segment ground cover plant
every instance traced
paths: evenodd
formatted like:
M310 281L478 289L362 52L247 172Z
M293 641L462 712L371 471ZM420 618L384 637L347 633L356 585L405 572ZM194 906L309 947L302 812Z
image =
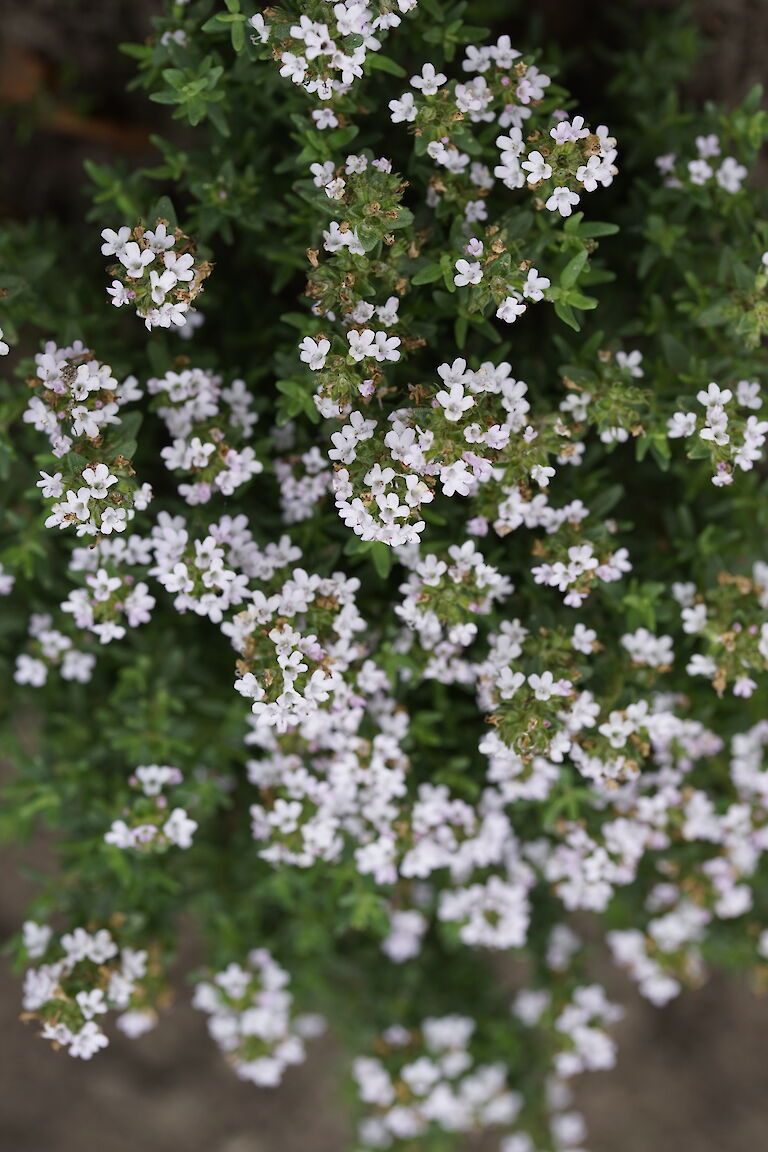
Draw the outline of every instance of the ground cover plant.
M13 365L2 384L0 585L7 717L30 717L33 739L7 737L16 773L6 793L1 826L8 836L53 828L60 857L13 942L26 1020L71 1058L97 1058L114 1026L137 1037L171 1009L171 975L182 925L192 924L206 952L187 989L235 1074L263 1088L279 1082L329 1027L348 1053L348 1097L357 1120L355 1149L445 1150L488 1128L501 1152L583 1150L588 1137L570 1096L573 1077L615 1063L612 1027L622 1013L590 975L592 956L604 949L660 1007L718 966L767 972L768 920L764 854L768 847L768 579L763 340L768 326L768 220L765 194L750 176L768 129L758 90L736 109L691 107L680 94L699 48L684 16L616 19L587 108L562 85L570 57L536 30L495 2L319 0L256 12L239 0L167 4L147 43L125 45L160 125L154 165L88 164L90 252L44 220L0 231L0 351Z

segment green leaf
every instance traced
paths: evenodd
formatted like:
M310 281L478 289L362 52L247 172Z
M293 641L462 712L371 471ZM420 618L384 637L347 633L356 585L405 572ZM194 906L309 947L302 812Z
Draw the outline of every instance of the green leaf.
M664 472L668 471L671 461L671 448L667 437L662 435L654 437L651 443L651 454L660 470Z
M116 428L114 438L109 440L109 446L115 456L122 455L130 460L136 453L138 432L143 420L143 414L139 412L131 412L121 417L121 424Z
M586 249L582 249L566 264L560 276L560 282L563 287L570 288L574 286L578 279L588 260L589 255Z
M83 162L83 166L85 170L94 183L101 187L110 187L113 182L113 176L111 172L87 158Z
M283 313L279 318L281 322L289 325L301 331L307 326L307 314L298 312L291 312L289 313Z
M175 89L180 89L185 85L186 81L185 73L181 69L169 68L162 71L162 77L166 84Z
M388 577L394 562L394 557L391 547L381 541L377 541L372 543L370 551L374 566L379 576L384 580Z
M278 391L285 395L292 397L303 396L305 389L301 383L297 381L288 379L276 380L275 386Z
M414 217L410 209L401 206L398 210L396 219L390 223L390 230L392 231L409 226L413 223Z
M590 513L598 520L604 518L619 502L625 494L625 489L623 485L619 484L614 484L600 490L600 493L590 501Z
M578 227L578 235L583 238L594 238L613 235L620 231L619 225L608 222L588 222Z
M764 89L762 84L756 83L750 90L742 102L740 110L751 114L758 111L762 102Z
M153 222L160 219L164 219L174 228L178 225L178 219L172 202L168 196L161 196L154 204L149 214L149 219Z
M369 552L373 545L373 541L364 541L359 537L354 535L350 535L344 545L343 554L347 556L360 556Z
M453 294L456 292L456 285L454 279L454 267L452 258L450 253L444 253L440 262L442 268L444 284L448 291Z
M366 59L366 64L370 70L379 70L390 74L400 78L404 77L408 74L403 67L390 58L377 53L370 52Z
M381 241L382 235L380 230L377 226L370 224L362 224L357 229L359 240L365 252L373 251Z
M575 331L579 332L581 326L570 305L561 301L556 301L554 305L555 312L559 319Z
M144 60L151 54L151 50L147 45L128 42L118 45L119 51L126 55L139 60Z
M563 231L569 234L578 235L579 227L584 218L584 214L583 211L577 211L567 218L563 227Z
M348 125L333 130L326 139L332 150L343 148L347 146L359 133L359 127L355 125Z
M440 263L434 263L425 266L414 275L411 279L412 285L417 286L431 283L440 279L443 274L443 269Z
M221 108L215 104L211 104L208 108L208 116L216 128L222 136L227 137L230 135L230 127L225 115Z
M691 354L682 342L667 332L663 332L660 337L662 348L667 362L676 374L684 374L689 370L691 363Z
M244 49L246 42L246 34L243 19L231 24L231 40L233 48L236 52L240 52Z
M179 101L175 93L171 93L166 91L162 91L149 94L149 99L154 102L167 105L177 104Z
M576 291L573 291L568 293L567 303L573 307L582 310L593 310L598 306L598 302L596 298L587 296Z

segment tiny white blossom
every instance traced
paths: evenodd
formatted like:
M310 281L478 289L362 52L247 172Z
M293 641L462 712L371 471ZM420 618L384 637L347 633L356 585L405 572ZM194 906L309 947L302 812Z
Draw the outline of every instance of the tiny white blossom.
M553 212L558 211L562 217L570 216L575 205L579 203L580 198L578 194L563 186L559 186L554 189L552 194L547 200L545 205L548 210Z
M437 73L434 67L435 66L428 62L423 65L421 75L416 75L411 77L410 82L413 87L422 91L424 96L434 95L442 85L446 83L447 79L446 75L442 73Z
M508 323L512 323L527 310L527 306L522 301L512 296L508 296L498 307L496 313L496 317Z
M527 181L531 184L536 184L544 180L550 179L552 175L552 169L539 151L535 150L528 154L527 159L521 162L521 168L528 172Z
M123 226L117 231L107 228L100 233L104 242L101 248L102 255L118 255L125 250L126 245L130 239L131 233L131 229L127 226Z
M129 277L135 279L142 277L146 268L155 258L155 253L149 248L141 250L137 242L129 242L121 251L117 253L119 261L123 264Z
M482 279L482 268L479 262L470 262L464 259L458 259L455 264L456 272L454 276L454 283L458 286L464 286L478 284Z
M300 350L300 359L307 364L311 370L316 371L320 370L324 367L327 356L330 349L330 341L323 339L316 341L312 338L308 336L304 338L299 346Z
M415 104L413 94L409 92L405 92L399 99L390 100L388 106L391 112L391 119L393 123L411 122L416 119L418 111Z

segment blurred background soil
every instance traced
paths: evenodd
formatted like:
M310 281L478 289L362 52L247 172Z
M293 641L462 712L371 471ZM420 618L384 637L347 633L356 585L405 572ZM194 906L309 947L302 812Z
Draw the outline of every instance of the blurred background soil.
M19 1021L20 981L0 962L0 1152L266 1152L342 1152L350 1136L338 1090L340 1059L330 1040L315 1043L307 1064L290 1072L279 1090L262 1091L236 1081L207 1037L203 1016L192 1010L182 982L177 1002L155 1031L134 1042L115 1035L110 1047L89 1065L57 1054ZM118 43L144 38L159 0L0 0L0 217L52 212L66 224L79 219L82 162L123 156L137 164L150 157L149 132L160 129L162 112L141 95L124 92L134 64L115 50ZM577 1098L587 1115L593 1152L768 1152L768 1000L754 997L744 982L719 977L660 1012L641 1002L618 973L599 973L628 1012L618 1031L620 1059L614 1072L583 1077ZM768 0L697 0L693 16L712 44L693 86L696 96L734 101L768 75ZM0 941L17 930L34 887L27 870L51 865L48 846L41 842L6 855L0 877ZM616 0L537 0L551 34L566 42L598 36L601 14ZM8 109L22 130L10 133ZM677 6L678 0L651 0L657 6ZM618 0L639 7L644 0Z

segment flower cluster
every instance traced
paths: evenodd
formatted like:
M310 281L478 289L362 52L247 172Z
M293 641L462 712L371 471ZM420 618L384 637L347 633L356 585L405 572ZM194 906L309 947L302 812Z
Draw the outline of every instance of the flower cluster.
M168 469L188 475L192 483L179 484L179 492L189 505L208 503L215 491L228 496L264 470L248 441L259 418L253 410L253 399L243 380L235 380L227 387L222 387L221 377L199 369L184 369L147 381L148 394L158 397L157 409L172 438L172 445L162 449L161 455Z
M194 1006L208 1015L208 1030L239 1078L260 1086L273 1086L280 1083L287 1067L303 1062L305 1058L305 1040L322 1033L325 1021L315 1015L297 1015L294 1010L292 993L288 990L289 976L265 948L251 950L244 965L233 962L207 980L196 984L193 1000Z
M749 170L732 155L722 156L722 143L716 133L701 134L695 138L696 157L688 161L671 152L657 157L655 163L666 187L677 189L706 186L714 182L719 189L731 194L740 192Z
M346 426L331 436L334 447L328 452L337 467L334 483L337 507L344 522L365 540L379 540L394 546L416 543L425 527L421 506L432 502L437 491L446 496L473 496L494 478L494 465L513 459L516 467L544 487L555 470L546 466L546 446L527 422L529 407L526 382L513 379L509 363L483 362L477 370L469 369L465 358L458 358L436 370L442 384L433 397L431 409L398 409L389 416L391 427L382 435L375 435L378 424L353 411Z
M280 76L289 78L323 105L312 114L318 129L333 128L339 122L334 110L334 101L348 93L355 80L362 76L367 54L381 49L381 34L400 25L402 15L414 9L418 0L343 0L339 3L322 6L323 19L314 18L302 12L292 21L286 12L269 9L250 18L254 42L271 45L279 65Z
M526 185L539 192L547 210L568 218L580 200L582 192L590 192L610 185L618 171L615 162L617 156L616 141L605 126L600 126L592 134L580 115L570 120L561 120L548 131L549 140L543 138L539 146L526 154L521 128L512 128L508 135L499 137L496 142L500 152L500 161L493 174L509 188L519 188Z
M116 464L116 476L105 463L98 462L82 470L79 476L72 477L73 487L69 487L62 473L49 474L43 471L38 484L43 496L54 501L45 523L46 527L57 527L61 529L74 526L78 536L96 536L125 531L137 508L142 509L150 498L150 490L137 490L131 479L134 474L131 464L124 460Z
M676 950L673 976L669 956L658 957L653 941L646 938L643 931L636 929L610 931L607 938L614 961L619 967L623 968L637 985L641 994L654 1005L662 1006L681 992L684 983L689 986L696 986L703 979L703 968L699 949L690 945L684 949L679 946Z
M543 1117L538 1124L536 1137L523 1128L501 1139L500 1152L537 1152L542 1147L540 1139L548 1140L546 1146L559 1152L584 1152L584 1144L587 1134L587 1130L583 1115L573 1108L573 1095L567 1082L555 1076L549 1076L544 1085ZM539 1135L542 1129L547 1135Z
M173 607L180 613L192 611L217 623L221 622L226 611L243 603L248 587L248 562L252 557L253 537L245 526L245 518L222 517L219 522L209 525L209 532L199 538L192 537L184 517L161 513L151 531L151 548L154 562L149 572L167 592L174 594Z
M94 634L103 645L124 638L127 628L135 628L149 621L156 601L145 581L136 582L133 576L123 571L116 565L111 564L85 573L83 587L73 589L61 606L62 611L70 614L77 628Z
M39 687L46 683L51 668L56 668L62 679L86 683L91 679L96 658L93 654L76 647L71 637L53 627L53 617L49 614L33 614L28 621L29 651L17 656L14 677L17 683Z
M36 390L22 418L48 437L52 454L60 458L79 448L83 440L99 441L111 426L120 424L119 408L124 404L142 398L135 378L129 377L121 384L113 377L111 368L95 359L92 352L78 340L71 346L60 348L48 341L43 352L35 355L36 379L30 384Z
M545 1020L550 1023L557 1046L553 1062L554 1075L564 1080L591 1070L610 1069L616 1065L616 1044L603 1028L622 1019L624 1010L608 1001L601 985L576 986L566 1004L556 1007L552 1000L552 995L546 990L527 989L518 994L513 1007L514 1013L525 1025L543 1027Z
M729 687L735 697L750 698L759 686L755 678L768 669L768 566L758 561L753 567L752 577L723 571L718 573L716 585L702 592L692 583L677 584L672 592L680 608L682 630L688 635L696 637L703 650L691 654L686 669L689 675L706 677L720 696Z
M127 418L118 414L124 405L138 401L143 395L134 377L129 377L121 384L113 377L111 368L95 359L92 352L77 340L72 346L60 348L50 341L36 357L36 379L29 383L35 390L22 418L48 437L52 455L65 463L61 471L41 472L37 485L45 499L51 501L46 527L74 527L78 536L99 536L124 531L138 509L143 511L153 496L148 484L138 487L127 451L132 452L130 436L126 431Z
M198 826L183 807L175 807L168 812L169 801L164 791L168 787L176 787L183 782L183 775L177 768L163 765L143 765L136 768L129 778L129 784L139 794L124 811L122 819L115 820L104 836L105 842L121 849L136 849L144 852L164 850L173 845L185 849L191 846L194 833Z
M401 1141L425 1140L441 1129L456 1133L472 1133L490 1126L506 1126L514 1121L522 1104L519 1094L509 1090L504 1064L479 1064L469 1050L475 1023L468 1017L453 1015L425 1019L416 1030L393 1025L378 1039L382 1057L359 1057L354 1061L353 1072L361 1102L370 1113L359 1124L358 1144L361 1149L386 1149Z
M232 639L240 655L235 689L251 702L251 709L259 724L283 732L310 717L324 707L331 709L336 691L343 688L344 676L352 664L365 654L365 648L355 639L366 627L354 601L359 582L336 573L326 579L296 567L285 580L280 593L269 597L260 592L254 593L251 605L235 618L236 636Z
M416 542L425 528L421 506L432 501L436 494L469 496L494 477L494 463L505 464L509 475L546 487L556 472L547 461L551 454L563 462L579 463L580 445L562 442L573 435L563 419L528 419L527 384L513 377L509 363L485 361L473 369L462 356L437 368L442 384L432 395L429 384L410 385L403 395L391 381L391 371L425 342L414 322L405 288L409 274L415 283L443 278L452 290L467 288L467 314L488 314L507 324L524 314L529 304L549 298L560 305L562 291L499 225L487 225L462 246L458 258L448 252L413 275L410 265L417 252L398 238L413 216L401 203L405 186L387 161L360 153L339 166L330 161L313 164L313 188L324 190L326 202L344 204L345 220L334 220L323 234L328 260L320 263L314 251L307 290L325 327L300 341L299 356L314 377L314 402L322 417L349 421L331 436L329 458L334 463L336 504L343 521L365 541L379 541L395 546ZM360 297L350 289L368 267L382 284L380 299L394 288L384 304ZM577 279L586 264L586 249L570 262L569 284ZM364 410L375 402L388 404L387 420L368 418ZM595 406L595 421L604 421L606 405ZM291 382L290 393L303 397L302 385ZM587 298L579 294L580 306L589 306Z
M761 385L758 381L739 380L735 387L735 404L729 409L728 404L734 400L734 391L712 382L698 392L696 398L701 408L692 411L678 410L669 419L667 425L669 439L699 437L692 455L701 455L701 441L712 461L713 470L712 483L719 488L734 483L734 469L750 472L763 456L762 450L768 435L768 421L762 420L754 413L762 407Z
M314 517L319 504L332 492L332 471L328 460L317 446L313 446L304 453L274 458L275 473L280 489L281 508L284 524L289 525Z
M470 539L463 544L450 546L446 559L430 553L417 557L407 580L401 587L402 602L395 607L395 612L418 637L419 647L430 656L424 675L447 683L472 680L472 670L462 666L461 654L478 636L478 625L473 618L490 615L496 603L504 602L513 591L512 583L495 568L485 562L483 555Z
M584 193L610 185L618 171L616 142L604 125L591 132L580 115L564 120L561 111L553 108L554 127L543 118L535 123L551 79L512 48L508 37L502 36L494 46L468 47L462 70L478 74L469 82L450 81L429 62L411 81L416 97L410 91L389 103L392 121L411 123L424 140L423 148L432 160L452 177L463 178L467 173L473 189L463 204L467 224L487 219L486 198L496 179L508 190L527 188L538 193L536 205L568 218ZM495 139L498 155L491 169L473 161L471 152L466 150L466 134L455 124L466 119L475 123L493 122L505 131ZM457 284L479 283L482 275L480 265L463 260ZM500 305L502 319L513 320L522 301L519 292ZM435 182L436 194L448 191ZM482 255L480 248L471 255Z
M43 1025L41 1035L76 1058L88 1060L110 1043L102 1027L102 1018L110 1011L118 1011L117 1026L129 1036L137 1036L153 1027L156 1021L155 1002L160 988L157 966L147 952L122 945L108 928L92 931L79 927L56 938L48 926L29 921L24 924L24 944L27 957L41 962L28 969L25 976L23 1006L28 1018L38 1019Z
M102 231L102 255L116 257L117 262L108 269L114 278L107 292L114 307L131 305L144 321L147 329L185 326L191 303L197 298L212 267L209 262L197 260L195 245L178 226L169 232L168 220L157 220L154 230L147 229L140 223L133 228L122 226L117 231L107 228Z

